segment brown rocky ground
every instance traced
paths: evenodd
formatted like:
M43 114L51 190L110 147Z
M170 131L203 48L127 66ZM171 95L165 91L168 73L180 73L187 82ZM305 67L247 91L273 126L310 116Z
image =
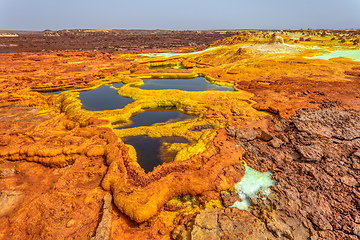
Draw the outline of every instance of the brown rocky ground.
M359 198L360 140L359 64L353 61L337 60L327 62L298 59L265 61L259 71L246 74L240 70L226 70L213 55L176 60L192 66L194 70L165 70L174 73L198 73L196 69L220 82L234 81L236 88L253 94L254 108L269 113L266 117L243 118L247 113L239 110L241 106L228 105L229 109L209 109L202 118L224 124L227 128L211 129L214 136L206 151L193 157L188 161L165 164L147 176L136 168L129 156L128 150L109 126L109 121L90 117L70 116L74 101L28 91L55 90L82 87L95 87L110 81L121 72L149 74L146 61L134 64L134 59L141 57L116 50L143 52L147 48L185 51L195 41L197 45L208 44L227 35L190 32L181 33L163 32L98 32L67 31L53 32L47 31L38 35L34 34L16 38L1 38L0 99L0 239L240 239L360 239ZM267 199L253 199L250 212L227 208L237 198L222 191L228 189L243 176L243 168L237 159L242 159L251 167L262 172L270 170L276 183ZM165 203L176 195L187 195L199 195L192 203L193 212L186 207ZM126 47L112 48L119 37ZM91 42L80 52L69 52L80 48L84 41ZM292 73L292 69L312 69L308 72ZM240 50L237 61L247 58ZM152 73L164 74L164 70L156 70ZM262 73L264 68L269 75Z
M89 51L112 52L118 51L135 52L150 50L172 49L187 48L204 48L215 41L228 37L235 33L229 32L224 34L214 31L186 31L148 30L111 30L107 31L81 30L70 30L52 31L48 30L39 32L12 32L18 34L18 37L14 37L0 38L0 53L45 52L80 51Z

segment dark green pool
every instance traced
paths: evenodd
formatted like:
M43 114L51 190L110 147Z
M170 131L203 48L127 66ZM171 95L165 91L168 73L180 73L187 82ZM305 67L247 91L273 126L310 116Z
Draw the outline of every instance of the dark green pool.
M157 111L148 111L140 113L133 117L132 117L130 122L126 123L119 127L117 128L119 129L130 128L142 126L150 126L156 123L175 122L183 121L189 119L193 119L197 118L197 116L193 116L182 113L178 111L166 111L161 110Z
M82 104L82 108L90 111L94 111L111 110L124 108L128 104L134 102L134 100L130 98L126 98L118 95L118 90L110 87L112 85L107 85L98 88L92 91L80 92L79 98ZM113 84L119 88L123 84Z
M171 137L153 138L143 135L139 136L136 136L124 138L122 139L125 144L131 145L135 148L137 155L137 161L141 167L145 170L146 173L151 172L156 166L160 165L165 162L169 162L173 161L177 153L178 152L172 151L166 151L166 145L173 143L188 143L188 140L182 137Z

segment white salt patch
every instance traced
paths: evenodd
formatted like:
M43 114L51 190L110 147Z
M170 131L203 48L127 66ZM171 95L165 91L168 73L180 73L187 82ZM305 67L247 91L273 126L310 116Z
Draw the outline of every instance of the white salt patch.
M235 207L242 210L248 210L248 208L251 204L250 203L249 197L254 198L259 198L259 196L265 197L269 195L270 191L269 186L275 186L275 182L271 178L271 173L270 171L263 173L261 173L245 165L245 175L240 182L235 185L235 192L237 192L239 196L243 201L238 201L234 203L231 207Z

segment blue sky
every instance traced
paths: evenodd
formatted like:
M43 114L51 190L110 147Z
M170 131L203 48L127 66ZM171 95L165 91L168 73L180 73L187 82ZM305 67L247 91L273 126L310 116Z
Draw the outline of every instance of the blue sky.
M154 29L189 30L224 29L310 29L325 28L335 29L344 28L360 29L360 0L304 0L300 1L290 0L192 0L173 1L169 0L164 1L156 0L149 1L141 0L100 0L0 0L0 30L42 30L49 29L53 30L68 29Z

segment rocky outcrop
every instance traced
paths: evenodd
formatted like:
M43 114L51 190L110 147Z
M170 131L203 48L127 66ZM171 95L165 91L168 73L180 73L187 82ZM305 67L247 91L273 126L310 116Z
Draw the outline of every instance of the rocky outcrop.
M23 192L17 191L8 190L4 190L0 192L0 217L2 217L12 212L21 202L24 196Z
M353 110L343 110L329 109L313 110L305 109L299 111L288 120L280 119L274 119L271 128L271 134L282 142L282 144L275 144L260 138L250 141L243 139L238 139L238 143L246 150L245 160L249 166L261 171L271 170L274 179L277 183L267 200L252 199L252 214L265 223L267 228L276 238L304 239L308 237L324 239L355 239L358 234L359 214L358 204L360 195L358 189L360 179L358 175L360 158L358 152L360 148L360 131L359 122L360 112Z
M245 210L240 210L236 208L232 208L222 209L216 208L214 209L206 209L199 214L190 218L184 218L181 223L172 233L172 238L178 240L187 240L194 239L192 240L212 239L216 240L225 239L237 239L241 240L252 239L275 239L270 232L266 229L265 224Z
M352 141L360 138L360 117L358 111L350 110L343 111L334 109L324 109L317 111L305 110L299 110L291 119L295 126L298 131L319 138L326 138L330 139L339 140Z
M111 239L111 235L112 215L111 216L112 209L112 195L108 192L104 197L104 202L102 212L102 218L96 231L96 235L91 239L93 240L109 240Z
M276 36L268 43L271 44L284 44L284 39L280 36Z

